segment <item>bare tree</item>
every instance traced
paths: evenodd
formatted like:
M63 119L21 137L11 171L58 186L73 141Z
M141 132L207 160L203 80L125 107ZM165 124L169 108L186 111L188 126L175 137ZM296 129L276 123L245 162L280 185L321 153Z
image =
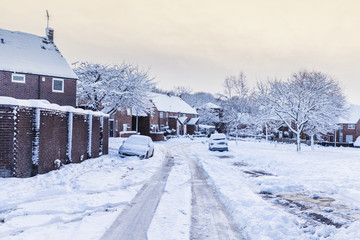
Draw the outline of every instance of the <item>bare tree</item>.
M245 73L241 72L236 76L228 76L224 81L224 95L221 96L225 99L223 103L223 120L226 125L227 131L235 131L236 135L240 132L244 134L249 132L249 130L252 131L254 123L252 119L252 94L249 94L249 90L246 82L246 78Z
M176 96L182 96L184 94L191 94L192 92L192 90L190 86L176 86L173 91Z
M297 150L301 151L300 138L302 133L307 129L317 133L325 125L333 125L337 120L344 110L346 101L341 89L338 84L334 79L323 73L314 71L310 72L306 71L299 71L291 76L287 81L283 82L276 80L267 82L267 84L259 84L259 92L263 106L269 110L272 115L277 116L279 120L283 121L291 131L295 133L297 137Z

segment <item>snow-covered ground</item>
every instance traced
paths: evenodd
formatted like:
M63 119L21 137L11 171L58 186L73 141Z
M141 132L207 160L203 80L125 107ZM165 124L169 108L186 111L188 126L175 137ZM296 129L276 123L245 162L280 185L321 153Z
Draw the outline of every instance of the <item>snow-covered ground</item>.
M313 151L304 145L302 153L297 153L295 145L287 145L248 141L230 142L229 152L210 152L205 139L172 139L167 142L155 144L155 157L141 161L136 157L119 158L117 151L122 139L111 139L109 155L94 159L87 160L80 164L72 164L64 166L59 170L25 179L6 178L0 180L0 239L99 239L143 185L161 165L166 151L171 150L175 159L175 163L170 173L166 187L148 232L148 239L189 239L189 232L191 225L191 178L189 168L180 148L187 148L187 154L197 159L204 168L222 201L238 225L246 239L360 239L360 149L346 148L318 147Z
M24 179L14 178L0 178L0 239L62 239L99 239L128 202L132 199L143 185L162 164L164 144L157 144L154 157L148 160L140 160L136 157L120 158L116 152L123 140L112 138L110 142L109 154L95 159L90 159L78 164L72 164L64 166L59 170L46 174Z
M360 239L360 149L348 148L318 147L313 151L308 147L304 147L301 153L295 152L295 145L287 145L259 142L230 142L229 152L211 152L207 150L207 145L203 143L203 148L193 145L192 149L207 172L218 191L223 202L229 210L242 230L245 237L251 239Z

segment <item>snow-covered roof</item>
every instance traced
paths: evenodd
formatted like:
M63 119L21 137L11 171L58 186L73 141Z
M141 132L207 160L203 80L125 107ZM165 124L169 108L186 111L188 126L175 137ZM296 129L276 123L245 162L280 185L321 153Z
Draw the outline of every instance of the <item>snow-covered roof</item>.
M360 117L360 106L358 105L353 105L349 106L348 114L342 118L339 119L339 123L351 123L355 124L359 121Z
M187 124L188 125L196 125L199 120L199 118L191 118Z
M0 29L0 70L22 73L27 73L64 78L77 79L77 76L67 62L55 45L46 38L22 32L16 32Z
M178 120L180 123L180 124L184 125L188 118L186 117L179 117Z
M221 109L221 107L213 103L209 102L205 104L200 107L200 108L207 109Z
M198 114L194 108L193 108L188 104L180 98L175 96L170 96L163 94L153 93L152 92L150 96L153 103L157 109L158 111L169 112L181 113L194 114Z

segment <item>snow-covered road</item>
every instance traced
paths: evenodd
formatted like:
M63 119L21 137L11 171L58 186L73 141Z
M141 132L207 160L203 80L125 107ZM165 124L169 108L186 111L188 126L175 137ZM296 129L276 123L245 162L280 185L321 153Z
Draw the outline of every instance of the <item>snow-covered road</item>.
M25 179L8 178L0 180L0 239L18 240L67 239L99 239L105 234L112 233L112 224L125 223L125 232L114 235L125 235L127 240L132 233L140 232L133 239L165 240L176 239L268 239L285 240L292 239L315 240L330 239L335 240L360 239L360 164L359 149L343 148L319 147L312 151L304 145L302 153L297 153L294 145L286 145L246 141L229 143L229 152L209 152L205 138L192 140L183 138L155 144L155 157L141 161L136 157L119 158L117 151L122 139L111 139L109 155L87 160L79 164L72 164L64 166L59 170ZM103 239L110 239L107 234Z
M146 239L148 230L157 207L160 200L171 169L174 163L174 159L169 151L167 153L161 167L140 190L132 200L117 218L111 226L102 237L103 240L113 240L124 239L129 240Z

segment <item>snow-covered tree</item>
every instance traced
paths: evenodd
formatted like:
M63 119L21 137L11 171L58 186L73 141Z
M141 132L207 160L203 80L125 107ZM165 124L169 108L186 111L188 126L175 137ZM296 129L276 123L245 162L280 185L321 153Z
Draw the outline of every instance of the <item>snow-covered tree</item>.
M223 120L226 125L227 131L234 131L244 133L249 133L249 129L252 133L253 132L252 107L251 100L252 102L252 94L249 94L249 90L246 81L246 77L244 73L240 71L240 74L236 76L229 76L225 79L224 83L224 87L225 91L223 96L221 97L225 99L223 103Z
M87 108L98 111L100 110L107 113L113 113L119 108L134 108L140 110L146 108L149 102L148 94L150 89L154 87L153 79L149 77L148 72L142 70L135 66L129 64L115 65L110 66L108 65L96 64L85 62L83 62L76 65L74 69L75 72L79 78L77 85L77 91L79 102L85 104Z
M302 133L306 130L310 133L310 128L312 133L320 132L325 126L333 126L339 117L343 112L346 101L341 89L336 81L327 75L316 71L309 72L305 70L293 74L287 81L283 82L276 80L267 82L267 84L259 84L259 92L262 106L268 110L270 114L275 116L289 127L289 129L297 135L297 150L301 151L300 138Z

